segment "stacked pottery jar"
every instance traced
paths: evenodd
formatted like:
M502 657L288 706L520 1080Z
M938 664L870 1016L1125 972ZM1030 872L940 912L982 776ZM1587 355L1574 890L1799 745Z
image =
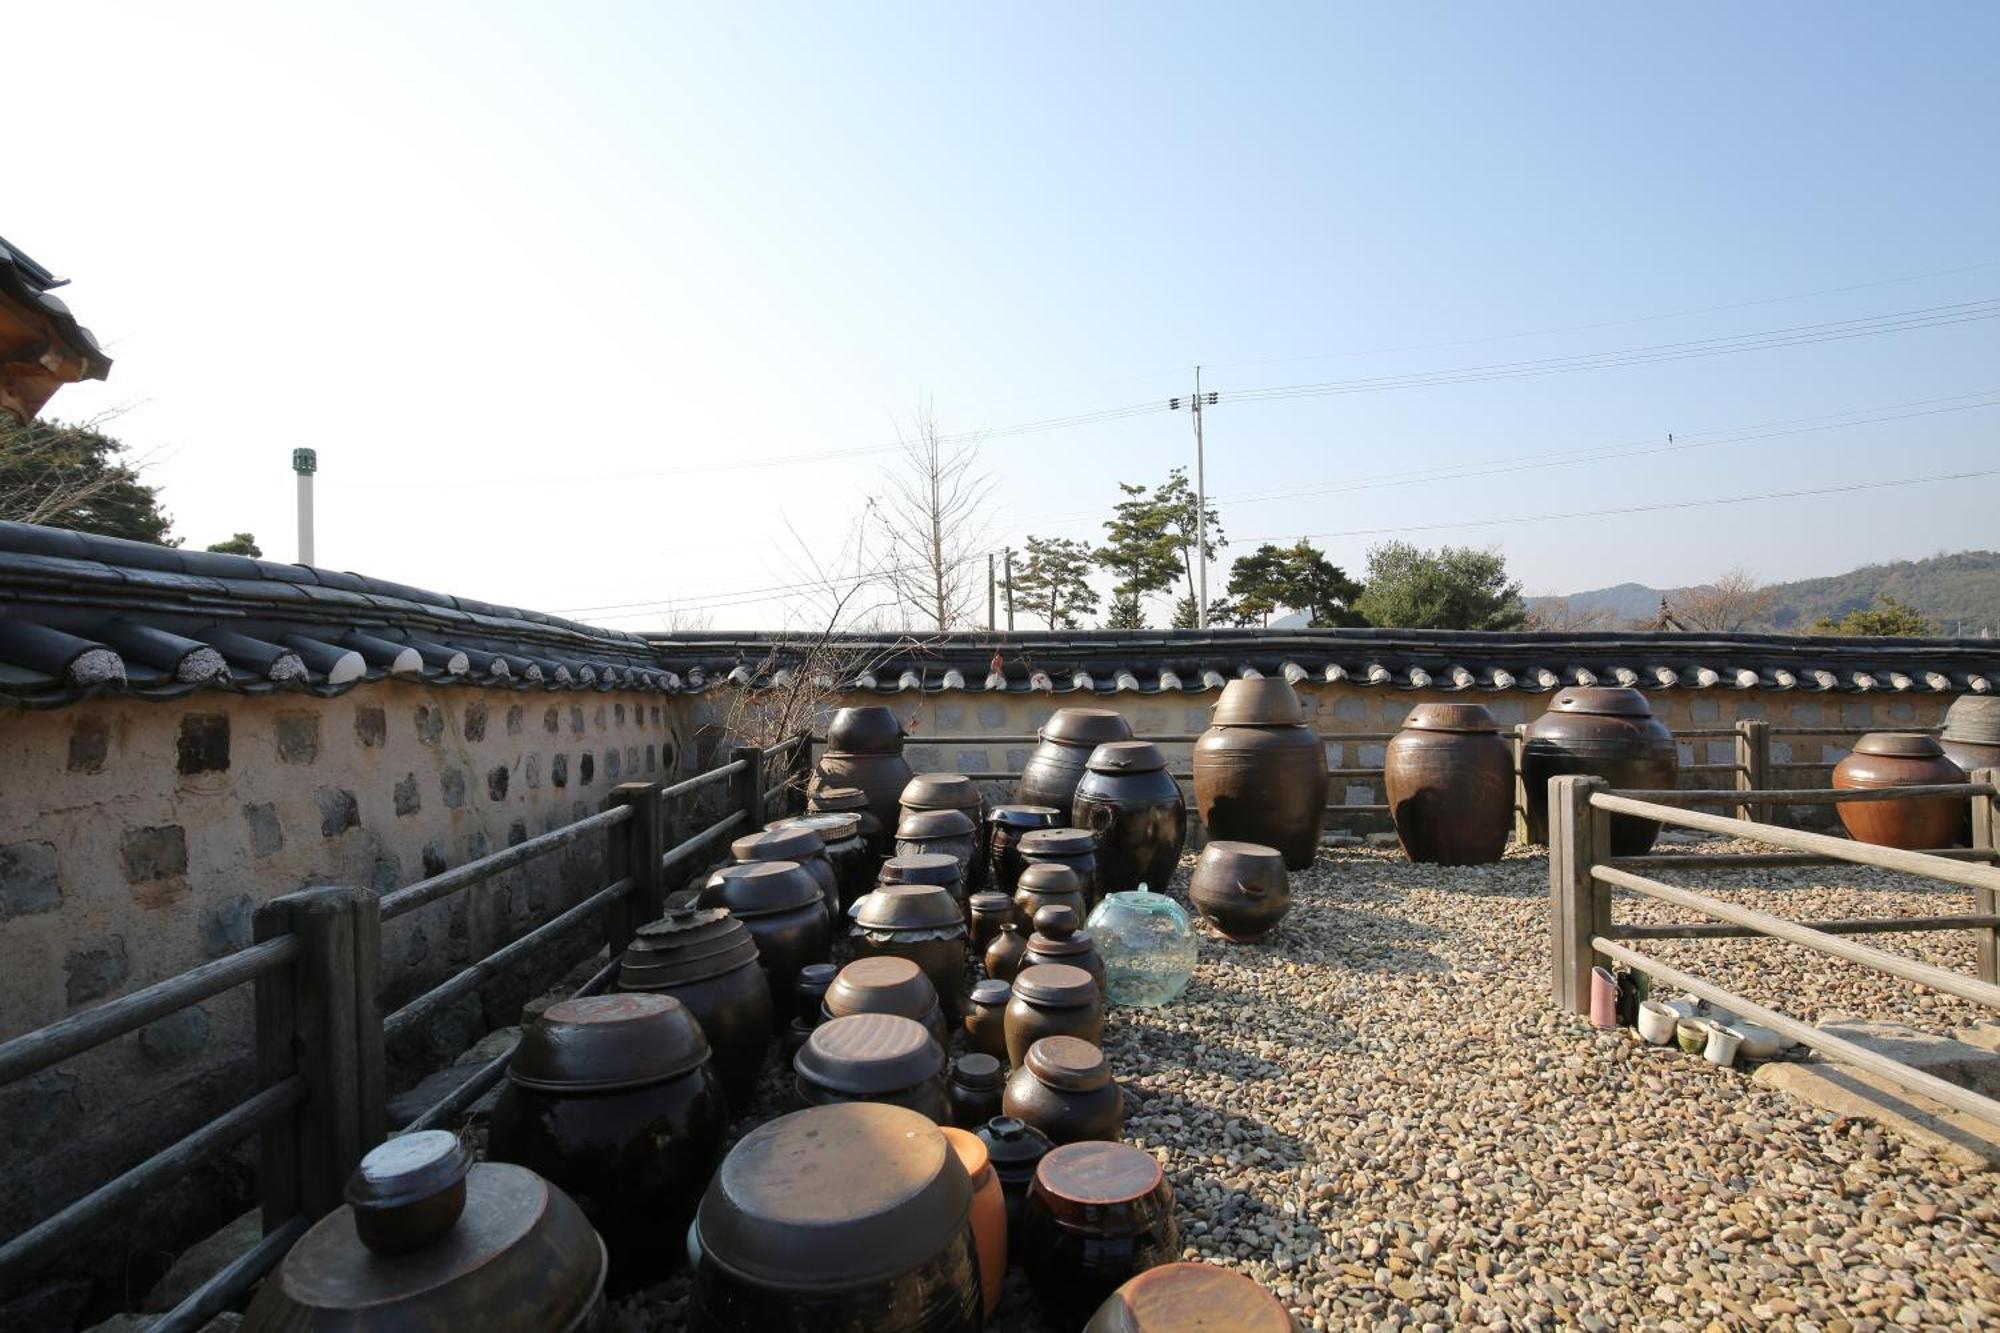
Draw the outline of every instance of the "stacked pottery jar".
M873 1333L977 1333L984 1321L979 1256L972 1214L974 1191L967 1171L941 1130L919 1113L881 1103L853 1103L815 1107L779 1118L748 1133L730 1152L701 1203L692 1243L699 1249L689 1325L703 1333L764 1333L784 1329L866 1329Z
M1210 838L1251 842L1278 848L1290 869L1308 869L1317 855L1330 781L1323 740L1307 725L1296 693L1284 678L1259 678L1234 680L1224 687L1208 728L1193 747L1193 775L1197 806ZM1155 887L1164 887L1164 881L1148 881Z
M1122 1129L1123 1095L1099 1046L1080 1038L1057 1036L1036 1041L1006 1083L1001 1112L1036 1127L1055 1144L1092 1140L1117 1140Z
M1057 710L1039 730L1037 746L1027 761L1013 798L1018 804L1052 808L1065 814L1071 809L1076 789L1091 754L1101 744L1133 739L1131 729L1123 717L1115 711L1091 708L1067 708Z
M1015 893L1019 902L1020 879L1027 878L1033 865L1056 865L1064 867L1076 876L1077 887L1084 897L1086 907L1100 900L1104 893L1097 880L1096 836L1087 828L1060 827L1046 830L1036 830L1023 835L1018 847L1024 864L1016 882Z
M1032 929L1036 913L1048 906L1067 906L1082 916L1086 913L1088 901L1081 878L1066 865L1053 862L1037 862L1026 867L1018 879L1013 898L1014 921L1024 932Z
M942 1048L947 1044L947 1030L935 987L921 969L910 958L885 955L860 958L840 969L823 995L821 1020L872 1013L886 1014L910 1019L919 1023Z
M852 812L822 812L790 817L767 824L767 831L810 830L819 838L824 859L833 872L837 887L837 900L841 911L872 887L879 863L869 849L861 831L862 815Z
M590 1333L605 1326L606 1247L570 1195L524 1167L493 1161L473 1163L451 1134L429 1130L392 1139L366 1155L347 1191L348 1203L320 1219L294 1244L274 1273L259 1285L241 1324L250 1333L294 1333L298 1330L479 1328L487 1333Z
M807 793L807 814L852 814L859 820L857 831L868 853L867 872L860 877L861 891L873 882L876 869L892 847L892 829L884 827L869 805L867 793L856 787L816 787Z
M890 955L907 958L923 971L934 987L947 1025L957 1020L966 959L966 926L956 901L943 886L920 884L885 884L859 901L854 912L853 938L860 956Z
M1080 927L1080 916L1073 908L1063 905L1052 905L1039 908L1034 917L1035 932L1029 936L1022 964L1025 969L1052 963L1074 966L1089 973L1102 992L1105 981L1105 965L1095 949L1092 936Z
M1939 741L1945 754L1969 776L1988 768L2000 769L2000 696L1966 694L1959 697L1947 708ZM1958 841L1971 846L1970 807L1968 802L1968 817L1959 832Z
M956 811L970 823L974 843L972 853L965 862L964 878L967 893L979 891L984 885L986 866L983 840L985 805L983 796L976 784L961 774L929 772L914 775L900 794L899 839L902 821L923 812Z
M1090 756L1072 804L1072 825L1090 830L1096 840L1096 882L1092 902L1108 893L1128 891L1141 883L1164 887L1175 873L1186 835L1186 806L1177 781L1168 774L1165 759L1157 747L1141 740L1103 744Z
M918 1022L888 1014L863 1014L824 1020L793 1059L795 1092L801 1104L826 1105L842 1102L869 1101L905 1107L923 1114L937 1124L949 1123L950 1113L945 1081L945 1051Z
M921 853L907 856L893 856L883 862L878 878L878 885L926 885L942 888L960 907L962 918L969 920L970 912L960 863L953 855L940 853Z
M743 863L722 868L711 874L698 899L701 907L726 907L746 926L755 940L771 994L774 1021L782 1026L793 1016L793 983L800 969L808 963L830 961L830 935L823 894L810 874L793 862L774 861Z
M713 1065L732 1107L747 1109L774 1027L770 992L751 931L725 909L671 908L662 919L639 927L623 956L619 977L620 991L670 995L684 1005L699 1023L711 1049Z
M1555 776L1576 774L1602 777L1615 789L1672 789L1675 785L1679 759L1671 733L1651 712L1644 696L1636 689L1612 687L1572 687L1557 694L1546 711L1528 728L1520 762L1530 839L1545 844L1548 836L1548 782ZM1619 857L1645 855L1660 830L1657 822L1617 813L1611 817L1611 855Z
M961 882L969 882L969 872L978 850L977 832L964 812L956 809L914 811L904 815L896 830L895 853L897 857L924 855L947 855L958 862Z
M1097 982L1087 971L1063 964L1046 964L1022 969L1013 980L1011 997L1005 1012L1004 1027L1010 1066L1019 1068L1032 1044L1048 1036L1077 1037L1095 1046L1102 1045L1104 1010Z
M1290 910L1291 901L1285 859L1276 849L1244 842L1224 841L1209 843L1200 854L1189 880L1188 900L1223 936L1240 943L1255 943L1276 926Z
M877 856L889 856L892 833L900 817L899 799L913 774L902 753L904 730L889 708L873 705L839 709L828 724L827 747L815 766L811 785L813 794L824 788L856 788L864 793L867 809L877 823L874 848Z
M1923 734L1871 733L1863 736L1833 770L1832 785L1836 790L1865 790L1889 787L1955 785L1967 782L1967 774L1945 754L1939 741ZM1916 799L1837 803L1836 810L1849 835L1857 841L1912 851L1949 847L1968 817L1966 797L1930 797Z
M720 1084L709 1066L709 1046L694 1016L670 995L623 994L563 1001L550 1007L521 1037L490 1121L488 1158L525 1166L566 1191L582 1208L609 1248L613 1288L628 1289L657 1281L677 1263L682 1251L672 1240L686 1231L695 1203L721 1158L729 1110Z
M1056 1147L1040 1160L1022 1212L1021 1261L1047 1328L1079 1329L1117 1288L1145 1270L1176 1260L1180 1250L1173 1208L1173 1193L1157 1161L1146 1151L1120 1143L1086 1141Z
M837 876L825 850L825 844L815 830L803 827L789 827L750 834L732 841L729 851L737 864L760 862L788 862L797 865L811 876L819 890L830 922L837 920L840 909L840 895Z
M1485 706L1462 703L1426 703L1413 708L1385 750L1384 787L1397 834L1407 856L1415 862L1455 865L1485 864L1501 859L1512 824L1514 796L1513 759L1496 722Z
M999 892L1012 893L1019 875L1026 863L1021 854L1020 843L1023 837L1035 831L1060 827L1067 817L1067 808L1019 804L993 806L987 815L988 885Z

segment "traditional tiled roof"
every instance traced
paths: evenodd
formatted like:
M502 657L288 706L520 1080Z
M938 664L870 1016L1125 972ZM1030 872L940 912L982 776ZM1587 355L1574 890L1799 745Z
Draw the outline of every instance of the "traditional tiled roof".
M59 385L84 378L105 379L112 364L88 329L78 323L64 302L51 293L64 282L0 237L0 405L24 420L35 415Z
M1539 693L1574 685L1863 693L1870 692L1987 693L2000 686L2000 641L1630 632L1559 634L1352 629L1252 630L963 633L914 640L852 635L838 637L817 660L843 663L841 687L885 693L951 690L1018 693L1189 693L1218 689L1230 678L1259 675L1385 689ZM722 684L766 684L803 665L800 641L780 635L687 633L650 636L661 663L697 690Z
M0 523L0 702L35 707L57 706L106 690L165 700L205 688L256 694L289 688L326 696L387 677L524 689L673 690L679 683L655 662L650 644L636 636L350 573L224 554L189 551L32 525Z

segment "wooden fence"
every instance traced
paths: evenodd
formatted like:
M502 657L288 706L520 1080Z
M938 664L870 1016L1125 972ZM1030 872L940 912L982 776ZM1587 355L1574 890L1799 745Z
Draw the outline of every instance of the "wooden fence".
M602 923L585 954L563 960L564 971L604 948L611 958L575 994L590 995L610 985L635 927L661 915L666 887L677 872L691 871L736 829L758 829L789 790L800 786L808 750L801 735L771 748L735 747L728 762L673 786L631 782L615 788L602 812L388 893L334 885L273 898L257 909L251 946L0 1044L0 1087L31 1076L180 1010L244 984L253 986L257 1089L242 1101L0 1246L0 1290L20 1285L100 1226L251 1135L258 1135L262 1239L150 1326L154 1333L188 1333L233 1304L278 1261L313 1221L340 1204L343 1187L362 1156L385 1137L385 1046L512 966L547 957L593 917ZM383 924L598 835L605 839L609 881L570 907L386 1014L377 1002ZM511 1050L486 1064L398 1132L447 1125L502 1078ZM696 798L716 784L727 784L723 814L694 830Z
M1749 795L1679 791L1612 791L1602 779L1569 775L1550 780L1550 883L1554 994L1558 1006L1579 1014L1589 1013L1592 968L1602 962L1624 963L1834 1058L1888 1078L1911 1091L2000 1126L2000 1103L1715 986L1629 946L1633 940L1756 937L1777 939L1976 1003L2000 1009L2000 839L1996 839L1996 789L2000 770L1981 769L1965 784L1860 790L1766 790ZM1662 882L1642 872L1663 869L1725 869L1845 863L1882 868L1973 889L1975 910L1966 914L1796 922ZM1905 851L1703 812L1689 807L1740 800L1761 805L1901 800L1942 796L1968 797L1971 808L1973 847L1946 851ZM1609 824L1613 815L1634 816L1677 827L1752 839L1786 850L1772 853L1611 857ZM1978 943L1974 977L1856 943L1853 934L1971 930ZM1613 921L1612 892L1620 889L1701 914L1708 922L1636 925Z

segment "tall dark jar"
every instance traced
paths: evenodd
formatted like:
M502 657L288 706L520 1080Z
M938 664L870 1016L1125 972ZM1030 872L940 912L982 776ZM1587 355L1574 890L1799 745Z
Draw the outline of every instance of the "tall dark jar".
M1077 1037L1095 1046L1102 1043L1104 1011L1100 990L1094 978L1085 970L1062 964L1046 964L1024 968L1015 976L1003 1023L1010 1066L1020 1068L1033 1044L1049 1036Z
M928 772L914 775L901 794L899 800L903 819L928 812L957 811L972 825L973 849L964 866L963 877L968 894L983 889L986 875L985 799L977 784L958 773ZM897 839L903 838L899 819Z
M809 963L830 961L830 930L821 888L803 868L792 862L764 861L726 866L711 874L699 897L700 907L727 907L748 929L756 941L771 996L774 1022L782 1026L793 1017L793 983L800 969Z
M1017 804L1051 807L1065 814L1072 808L1076 788L1083 776L1090 755L1100 744L1133 739L1130 727L1122 715L1112 710L1091 708L1066 708L1057 710L1040 729L1038 746L1028 759L1013 797Z
M1057 1147L1041 1159L1023 1209L1021 1262L1047 1327L1079 1330L1108 1295L1140 1272L1177 1259L1179 1249L1171 1186L1151 1154L1122 1143L1087 1141Z
M1178 784L1167 772L1165 759L1156 746L1142 740L1105 744L1092 753L1072 806L1072 824L1089 829L1097 841L1095 897L1132 890L1142 883L1163 891L1175 873L1186 835L1186 806Z
M858 1101L879 1102L913 1109L940 1125L951 1122L945 1079L945 1051L918 1022L888 1014L862 1014L824 1020L794 1057L795 1092L802 1105L821 1105Z
M1554 776L1578 774L1602 777L1614 788L1667 789L1675 786L1679 758L1671 733L1652 713L1645 698L1637 689L1610 687L1573 687L1556 694L1549 708L1527 730L1521 763L1529 837L1540 844L1547 842L1548 782ZM1647 854L1660 829L1657 822L1621 814L1611 816L1611 855L1624 857Z
M987 1148L989 1157L1000 1180L1007 1207L1010 1263L1019 1263L1022 1211L1039 1162L1053 1146L1044 1134L1016 1118L1003 1116L990 1120L976 1131Z
M864 795L868 814L872 817L871 849L878 858L890 855L894 829L901 815L900 796L914 774L900 751L885 753L854 753L828 748L816 762L808 794L809 807L825 789L859 789Z
M709 1066L709 1046L694 1016L670 995L622 994L564 1001L553 1006L521 1036L491 1120L487 1156L529 1168L569 1193L603 1237L610 1256L611 1288L624 1291L657 1281L677 1265L685 1250L675 1239L683 1234L722 1154L728 1111L721 1085Z
M901 754L906 733L900 720L890 707L880 705L862 705L837 709L827 724L826 749L853 754Z
M969 870L978 851L978 835L970 820L962 810L928 810L906 813L897 827L894 853L899 857L921 855L949 855L959 862L961 881L969 883Z
M978 1255L971 1219L972 1183L943 1133L920 1113L874 1102L812 1107L759 1126L733 1147L701 1203L694 1236L699 1250L689 1326L700 1333L765 1333L786 1328L845 1333L977 1333L983 1321Z
M756 941L745 925L726 910L689 907L671 908L661 920L639 927L621 962L619 985L621 992L670 995L684 1005L699 1023L710 1046L712 1063L732 1108L747 1108L775 1028L770 993L763 969L759 968Z
M1067 807L1008 804L994 806L987 815L988 885L1001 893L1012 893L1019 875L1026 863L1021 854L1020 843L1024 835L1038 830L1060 827L1067 817Z
M1316 858L1330 782L1323 741L1307 723L1296 692L1282 677L1234 680L1224 687L1210 725L1193 748L1193 778L1197 806L1210 838L1258 843L1279 849L1289 869L1306 869ZM1149 887L1164 889L1164 884L1149 881Z
M967 929L956 901L943 886L919 884L885 885L860 900L855 909L852 934L859 956L891 955L906 958L917 965L934 986L946 1025L956 1024L965 974Z
M1431 703L1415 706L1385 750L1384 783L1392 819L1404 851L1412 861L1452 865L1486 864L1501 859L1513 821L1513 759L1491 713L1479 704Z

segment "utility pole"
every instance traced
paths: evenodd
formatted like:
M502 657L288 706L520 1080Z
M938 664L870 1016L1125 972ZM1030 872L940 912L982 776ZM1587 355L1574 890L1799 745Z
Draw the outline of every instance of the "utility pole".
M1203 438L1203 410L1205 405L1215 405L1218 395L1211 391L1204 395L1201 389L1201 368L1198 364L1195 368L1194 395L1188 402L1191 411L1197 450L1197 538L1196 555L1198 571L1197 608L1197 626L1203 629L1208 628L1208 608L1206 535L1205 462ZM1177 397L1169 400L1169 410L1178 410L1184 401Z
M316 471L316 451L310 448L295 448L292 455L293 468L297 476L297 529L298 563L308 565L314 564L313 478Z
M996 606L995 561L994 555L989 551L988 556L988 582L989 586L988 611L988 627L990 633L997 628Z
M1012 568L1012 551L1009 547L1004 549L1004 562L1006 589L1006 601L1007 621L1010 634L1015 629L1015 613L1014 584Z

